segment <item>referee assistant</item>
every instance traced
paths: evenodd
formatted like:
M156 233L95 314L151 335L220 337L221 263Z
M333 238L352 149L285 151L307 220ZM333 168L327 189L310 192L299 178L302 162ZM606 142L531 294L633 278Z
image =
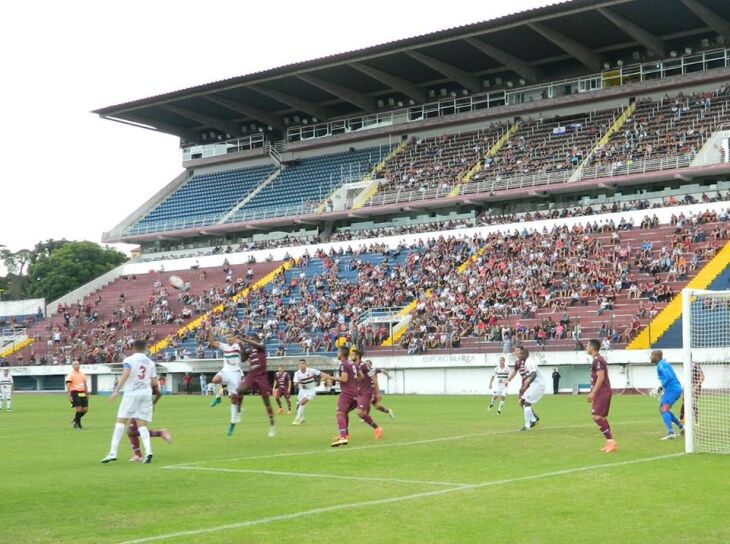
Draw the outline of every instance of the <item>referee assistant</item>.
M88 412L88 390L87 379L84 373L80 371L80 364L77 360L72 362L72 370L66 378L66 385L68 393L68 397L71 404L75 411L75 415L72 424L73 428L78 429L82 429L81 420L84 415Z

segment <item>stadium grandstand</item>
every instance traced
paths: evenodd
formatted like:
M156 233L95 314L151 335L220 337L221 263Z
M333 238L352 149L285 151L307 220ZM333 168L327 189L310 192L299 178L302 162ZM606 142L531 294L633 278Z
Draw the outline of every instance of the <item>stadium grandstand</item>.
M502 352L519 342L535 350L577 351L593 336L615 350L681 346L681 312L676 300L681 288L728 289L730 274L730 6L725 0L573 0L496 19L212 83L96 110L102 118L179 136L183 171L105 235L102 241L138 244L140 252L133 260L48 306L48 318L22 316L25 338L0 352L11 364L59 364L78 358L87 363L115 362L136 337L150 339L159 361L217 357L206 342L209 327L239 327L262 336L271 355L330 354L345 340L384 354ZM169 285L173 273L184 288Z

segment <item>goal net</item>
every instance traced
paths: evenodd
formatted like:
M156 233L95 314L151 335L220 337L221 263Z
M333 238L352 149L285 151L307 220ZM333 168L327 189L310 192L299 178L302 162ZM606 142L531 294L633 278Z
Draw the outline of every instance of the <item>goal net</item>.
M685 440L685 451L691 452L730 453L730 291L705 291L684 289L682 293L683 299L683 352Z

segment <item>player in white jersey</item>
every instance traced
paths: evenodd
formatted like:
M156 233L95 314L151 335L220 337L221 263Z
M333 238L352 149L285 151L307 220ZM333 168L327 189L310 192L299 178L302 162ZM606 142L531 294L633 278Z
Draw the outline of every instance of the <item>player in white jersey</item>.
M6 411L12 411L12 396L14 385L13 377L9 374L9 369L5 368L0 378L0 411L2 411L2 401L4 401Z
M297 400L297 410L293 425L301 425L305 420L304 415L305 405L316 397L316 378L322 376L328 376L315 368L307 368L305 359L299 360L299 368L294 374L293 382L299 389Z
M496 414L501 415L506 397L508 378L509 380L510 370L507 365L504 357L500 357L497 366L491 376L489 384L489 388L492 392L492 395L488 410L492 409L497 398L500 398Z
M145 355L146 345L145 340L136 340L133 345L135 353L124 359L122 375L110 398L111 402L117 397L119 390L123 390L124 395L117 414L117 422L115 426L111 442L110 453L100 462L107 463L117 460L118 447L128 422L132 417L136 420L140 437L145 450L144 463L151 463L152 457L150 434L146 424L152 421L153 407L153 394L159 393L159 387L155 364Z
M519 430L527 431L536 425L539 420L534 414L532 406L540 401L545 391L545 383L539 370L535 364L527 359L529 353L526 349L522 348L523 359L524 363L522 371L523 379L522 387L520 391L520 399L523 407L524 415L524 426Z
M215 340L211 329L208 336L208 343L211 348L215 349L219 349L223 351L224 364L220 371L212 378L212 383L221 386L226 386L229 393L230 407L230 424L227 432L228 436L232 435L235 429L235 425L241 421L242 397L236 394L237 389L240 383L243 379L243 372L241 366L241 349L239 339L234 336L229 336L226 342L220 342ZM221 403L221 395L222 387L219 387L217 394L209 406L214 407Z

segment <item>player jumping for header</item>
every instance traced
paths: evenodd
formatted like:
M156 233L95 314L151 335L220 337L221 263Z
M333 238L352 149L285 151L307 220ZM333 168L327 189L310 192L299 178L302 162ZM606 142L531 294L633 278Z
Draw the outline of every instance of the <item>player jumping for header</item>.
M662 419L667 430L666 436L662 437L662 440L668 440L675 439L676 435L674 430L672 424L676 425L682 434L684 431L684 427L677 417L671 411L671 407L682 396L682 387L672 367L663 357L663 352L660 350L655 350L651 352L650 359L651 363L656 365L657 375L661 385L657 393L661 394L660 403L660 411Z
M261 396L270 424L268 436L272 438L276 435L273 409L270 400L270 393L271 387L268 380L267 373L267 357L265 345L256 339L244 337L240 341L246 345L244 352L249 365L249 371L241 382L236 390L236 394L240 396L242 402L245 393L257 387Z
M208 336L208 343L211 348L215 349L219 349L223 351L224 364L220 371L212 378L212 383L221 386L218 389L218 393L211 403L211 407L217 406L221 401L221 389L224 384L230 393L229 395L230 405L230 420L229 427L227 432L228 436L232 435L235 429L235 425L241 421L242 397L236 394L236 390L240 384L243 378L243 373L241 367L241 349L240 345L241 341L236 337L232 335L227 338L227 342L220 342L215 340L211 329Z

